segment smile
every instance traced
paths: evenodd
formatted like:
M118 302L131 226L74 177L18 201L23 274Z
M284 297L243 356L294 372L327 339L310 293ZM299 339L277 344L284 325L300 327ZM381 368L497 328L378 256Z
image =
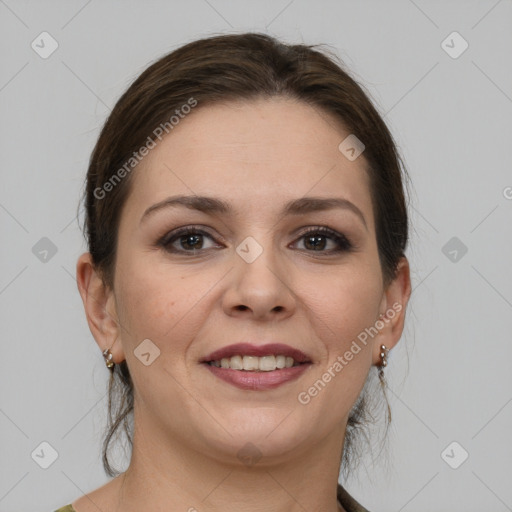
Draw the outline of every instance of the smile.
M311 358L299 349L283 343L270 342L265 344L245 343L240 343L229 345L217 350L202 358L199 362L215 377L241 389L259 391L273 389L298 378L313 364Z
M291 357L283 355L268 355L264 357L235 355L235 356L228 358L223 358L219 360L210 361L208 364L220 368L242 371L256 371L265 372L274 371L278 369L289 368L301 364Z

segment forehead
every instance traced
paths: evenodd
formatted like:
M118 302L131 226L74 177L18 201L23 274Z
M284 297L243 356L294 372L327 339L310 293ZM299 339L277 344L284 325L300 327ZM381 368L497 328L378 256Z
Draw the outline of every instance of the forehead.
M357 204L371 223L372 212L368 178L364 156L350 162L337 147L349 134L339 121L321 109L287 98L273 98L239 102L233 102L203 106L200 104L151 150L135 171L131 200L140 211L172 194L193 194L226 198L233 205L233 211L240 213L252 207L260 209L263 204L270 213L273 206L304 196L343 197Z

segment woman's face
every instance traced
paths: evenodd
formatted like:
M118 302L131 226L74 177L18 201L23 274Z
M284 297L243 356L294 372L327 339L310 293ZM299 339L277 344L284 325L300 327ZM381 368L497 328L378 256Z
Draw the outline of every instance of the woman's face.
M299 453L322 440L341 438L350 409L359 395L371 365L379 362L380 343L392 347L400 338L404 311L396 313L396 298L405 307L402 287L383 289L369 185L363 154L351 162L337 147L348 135L326 114L303 103L287 99L276 99L198 107L149 153L134 172L131 192L123 209L120 222L113 294L109 297L108 308L121 325L113 351L116 363L126 358L134 383L136 422L154 441L190 446L204 453L226 458L255 453L277 457L293 450ZM397 314L373 337L366 330L391 309ZM294 355L293 349L303 352L306 360L298 367L274 369ZM195 227L195 234L175 234L184 227ZM204 361L223 359L221 368ZM114 339L101 341L102 348L112 345ZM184 196L190 208L175 200ZM343 200L329 207L325 200ZM269 343L288 346L261 348ZM227 347L225 354L210 355ZM230 211L219 208L221 201Z

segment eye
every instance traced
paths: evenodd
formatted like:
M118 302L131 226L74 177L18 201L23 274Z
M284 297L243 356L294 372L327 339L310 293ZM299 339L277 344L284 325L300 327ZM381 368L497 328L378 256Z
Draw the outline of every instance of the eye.
M222 246L214 244L205 247L204 240L206 238L214 242L214 238L207 232L195 226L185 226L167 234L156 243L170 253L195 253ZM327 255L332 253L349 252L355 248L346 236L329 228L320 226L311 228L301 234L299 240L303 240L304 250L308 252L322 253ZM330 241L331 248L328 247Z
M166 251L175 253L184 252L194 252L211 248L211 247L204 247L204 237L214 240L212 236L206 232L193 226L186 226L188 227L181 228L166 235L158 242L158 245L162 246Z
M344 235L326 227L315 227L303 232L299 240L304 239L303 245L308 252L321 252L327 254L341 252L349 252L354 248L353 244ZM328 250L324 250L328 244L328 239L334 247Z

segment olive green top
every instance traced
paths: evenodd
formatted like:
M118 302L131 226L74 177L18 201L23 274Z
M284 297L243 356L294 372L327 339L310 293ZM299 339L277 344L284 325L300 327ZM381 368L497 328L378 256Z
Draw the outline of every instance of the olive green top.
M370 512L356 501L342 486L338 484L337 493L338 501L347 512ZM69 504L55 511L56 512L76 512L74 508Z

